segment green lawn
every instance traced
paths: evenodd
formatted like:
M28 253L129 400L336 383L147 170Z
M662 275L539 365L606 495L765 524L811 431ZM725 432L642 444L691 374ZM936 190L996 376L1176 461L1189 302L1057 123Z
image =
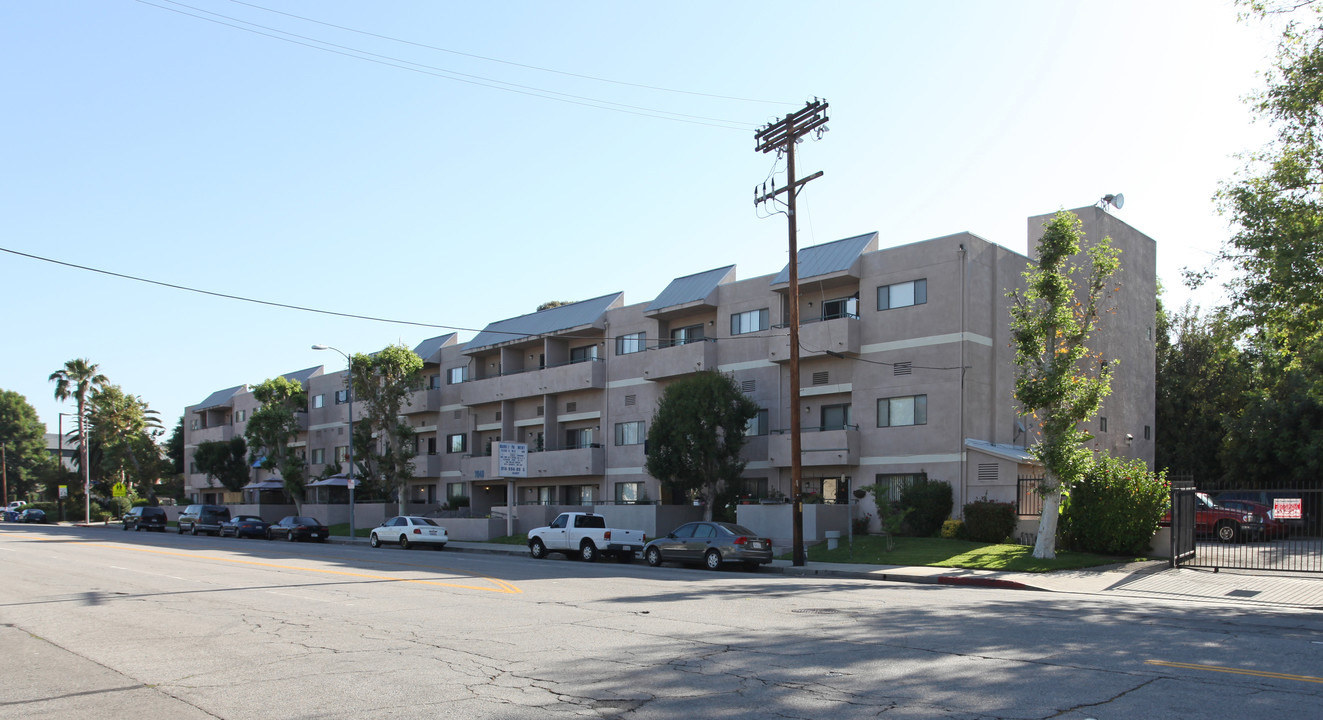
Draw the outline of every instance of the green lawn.
M342 524L329 525L329 534L332 536L349 537L349 523L340 523ZM368 538L373 527L364 527L360 526L355 528L354 537Z
M528 538L526 534L524 535L512 535L497 537L484 542L493 543L515 545L525 546L528 542Z
M896 537L894 550L886 552L884 538L880 536L855 536L852 556L847 538L842 538L837 550L828 550L825 543L812 545L807 550L808 560L815 562L846 563L910 566L928 566L1025 572L1048 572L1056 570L1074 569L1141 560L1146 558L1121 557L1059 551L1054 560L1039 560L1032 557L1032 547L1017 545L991 544L951 539ZM791 559L788 554L781 559Z

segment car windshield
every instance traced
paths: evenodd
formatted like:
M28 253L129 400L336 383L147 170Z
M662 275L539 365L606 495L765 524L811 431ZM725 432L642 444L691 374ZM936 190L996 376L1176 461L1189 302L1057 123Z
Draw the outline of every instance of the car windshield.
M438 526L432 519L428 518L416 517L410 518L414 524L423 525Z

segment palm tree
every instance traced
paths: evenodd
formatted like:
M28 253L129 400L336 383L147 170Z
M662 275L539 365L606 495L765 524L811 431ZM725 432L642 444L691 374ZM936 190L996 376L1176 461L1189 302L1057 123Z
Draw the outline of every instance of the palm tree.
M85 523L90 523L90 470L86 426L86 416L88 396L92 390L104 387L108 382L107 378L98 372L99 366L84 358L66 361L64 367L49 375L49 380L56 383L54 395L57 400L62 401L72 397L76 398L78 409L78 443L84 480L85 508Z

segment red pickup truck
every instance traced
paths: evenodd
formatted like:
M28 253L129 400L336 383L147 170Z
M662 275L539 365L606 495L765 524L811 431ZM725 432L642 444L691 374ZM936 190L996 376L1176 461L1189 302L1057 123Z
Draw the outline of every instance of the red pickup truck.
M1266 518L1254 513L1218 505L1206 493L1195 493L1195 535L1213 535L1223 543L1241 542L1264 537ZM1171 525L1171 515L1169 510L1161 521L1161 525Z

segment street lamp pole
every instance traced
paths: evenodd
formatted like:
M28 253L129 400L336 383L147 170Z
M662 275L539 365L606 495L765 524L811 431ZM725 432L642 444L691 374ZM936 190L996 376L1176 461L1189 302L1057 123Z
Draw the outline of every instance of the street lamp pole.
M349 432L348 455L349 467L347 477L347 482L349 497L349 536L352 540L355 536L355 518L354 513L355 499L353 428L353 395L352 357L338 349L327 345L315 344L311 346L313 350L333 350L347 359L348 367L348 424Z
M64 463L63 446L62 418L66 416L75 417L78 415L72 413L58 413L57 423L58 437L58 463L62 476L65 469ZM60 513L60 521L64 521L64 514L63 497L58 497ZM85 494L88 490L85 483ZM89 522L90 520L90 508L89 510Z

